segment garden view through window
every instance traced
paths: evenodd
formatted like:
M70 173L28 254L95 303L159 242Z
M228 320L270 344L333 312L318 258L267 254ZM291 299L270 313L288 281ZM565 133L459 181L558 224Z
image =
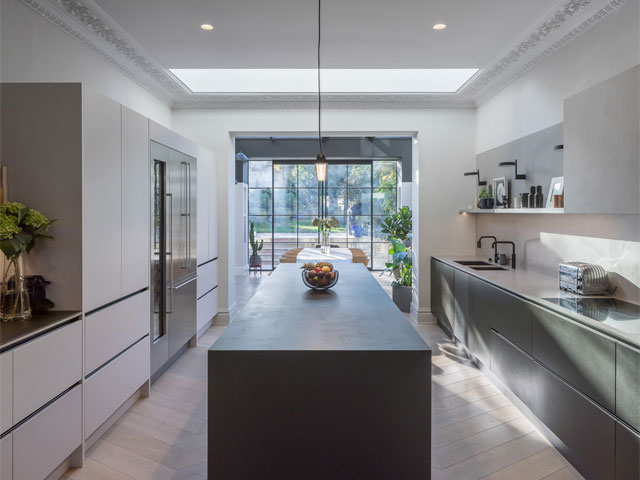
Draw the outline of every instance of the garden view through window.
M270 270L277 266L279 257L290 248L316 247L320 241L317 227L312 226L313 219L319 216L324 201L325 216L338 219L339 226L331 231L330 243L345 248L360 248L370 256L370 268L375 270L384 269L388 256L388 243L381 233L383 218L397 211L399 201L400 163L394 160L383 161L369 160L329 162L324 192L317 180L313 161L296 161L250 160L248 166L249 208L249 222L254 224L257 239L264 239L264 247L261 253L263 270Z

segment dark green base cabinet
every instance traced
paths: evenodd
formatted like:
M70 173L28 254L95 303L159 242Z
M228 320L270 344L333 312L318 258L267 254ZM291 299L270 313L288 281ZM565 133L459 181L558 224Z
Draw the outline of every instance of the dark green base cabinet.
M640 480L640 350L613 339L570 318L546 309L454 267L432 259L432 307L439 324L467 348L472 357L491 372L502 384L526 406L527 415L534 415L555 445L588 480Z

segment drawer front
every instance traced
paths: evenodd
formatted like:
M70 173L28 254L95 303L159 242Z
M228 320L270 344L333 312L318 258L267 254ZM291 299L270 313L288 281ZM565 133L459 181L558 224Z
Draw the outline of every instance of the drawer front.
M141 385L149 379L150 371L149 337L146 337L108 364L87 379L84 384L85 406L85 418L84 433L86 438L90 435L118 409Z
M490 367L493 373L519 398L526 404L530 404L532 393L532 381L533 361L530 356L507 341L504 337L492 330L490 350L491 354L491 363Z
M489 321L489 325L520 348L528 353L531 353L532 331L532 323L531 314L528 304L521 299L498 288L489 285L489 289L485 301L489 303L488 310L490 312Z
M533 314L533 356L555 373L589 397L612 412L615 412L615 391L616 387L615 356L615 342L604 336L570 320L535 306L531 306Z
M464 345L468 345L467 333L467 329L469 313L469 276L465 273L456 269L454 273L455 301L454 312L454 336L461 341Z
M543 367L534 363L532 378L532 395L531 410L567 447L567 455L586 478L602 480L613 480L615 476L615 420L587 398Z
M85 375L87 375L117 355L125 349L149 333L150 321L150 302L149 291L144 291L132 297L128 298L94 314L86 317L85 322Z
M208 293L203 297L197 300L197 326L198 332L217 314L218 306L218 290L217 288Z
M43 479L50 473L76 449L82 444L81 431L82 406L81 387L79 385L32 418L13 432L13 480L26 480Z
M470 276L469 283L469 321L467 337L468 339L468 346L473 355L479 359L485 366L490 366L490 355L489 351L490 339L490 324L489 320L491 315L492 306L489 298L492 287L485 282Z
M13 424L17 423L82 379L82 321L76 321L71 324L56 330L15 349L13 353Z
M12 446L12 434L8 434L4 439L0 439L0 480L12 480L13 469L12 464L13 457Z
M616 422L616 480L621 480L640 479L640 435L620 423Z
M13 426L13 359L12 352L8 352L0 355L0 434L4 432Z
M197 274L198 278L197 285L197 298L201 297L218 285L218 260L214 260L197 268Z
M640 431L640 351L618 343L616 347L616 416L620 418L638 431Z

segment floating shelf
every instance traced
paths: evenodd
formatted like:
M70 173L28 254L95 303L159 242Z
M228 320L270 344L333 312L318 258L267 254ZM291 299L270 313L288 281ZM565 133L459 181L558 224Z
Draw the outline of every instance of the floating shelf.
M512 208L508 209L460 209L459 212L461 214L467 213L468 214L564 214L564 208L525 208L515 209Z

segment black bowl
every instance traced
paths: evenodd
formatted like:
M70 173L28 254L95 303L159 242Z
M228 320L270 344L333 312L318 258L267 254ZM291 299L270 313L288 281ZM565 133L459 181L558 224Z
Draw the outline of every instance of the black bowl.
M327 290L331 288L337 284L339 277L339 272L334 270L335 276L333 280L328 284L323 286L313 285L307 277L312 274L312 271L306 270L302 270L302 279L304 284L308 287L314 290L319 291Z

